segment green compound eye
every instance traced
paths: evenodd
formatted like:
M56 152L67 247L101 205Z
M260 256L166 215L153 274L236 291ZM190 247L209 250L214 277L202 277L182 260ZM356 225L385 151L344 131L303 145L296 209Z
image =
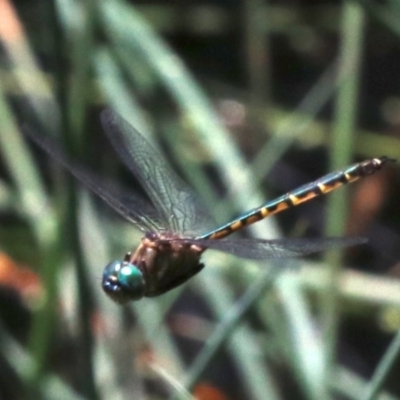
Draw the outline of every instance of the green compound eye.
M132 264L124 264L120 270L118 275L119 279L120 285L125 288L125 289L135 293L141 293L144 285L142 272L135 266Z
M103 289L108 296L118 303L122 304L132 300L140 300L144 295L145 285L143 275L139 268L134 265L121 260L117 260L107 265L103 272L102 285Z

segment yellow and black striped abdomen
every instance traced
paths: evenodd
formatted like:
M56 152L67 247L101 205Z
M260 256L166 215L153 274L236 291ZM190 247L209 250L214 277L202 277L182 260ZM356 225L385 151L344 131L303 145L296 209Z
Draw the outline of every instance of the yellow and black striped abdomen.
M371 174L377 171L388 161L396 161L383 156L381 157L367 160L360 163L354 164L343 170L328 174L313 182L304 185L290 192L249 211L238 218L204 235L198 237L198 239L219 239L225 237L242 228L274 214L308 201L316 197L330 192L348 183L353 182L363 177Z

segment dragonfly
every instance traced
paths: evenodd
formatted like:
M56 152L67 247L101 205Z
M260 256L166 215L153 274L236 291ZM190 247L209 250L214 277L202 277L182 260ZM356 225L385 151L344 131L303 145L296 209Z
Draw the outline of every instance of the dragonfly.
M183 284L204 268L201 257L208 248L232 254L246 259L261 260L298 257L339 247L344 247L365 243L365 238L353 237L275 239L271 240L254 238L226 238L231 234L258 221L332 191L342 186L374 173L387 163L396 161L385 156L370 159L350 166L342 170L328 174L247 212L227 223L212 230L207 227L208 213L197 197L172 169L160 153L129 123L108 108L100 116L105 133L121 160L143 188L148 199L135 190L127 191L95 175L86 168L70 158L59 145L48 138L25 128L26 135L46 152L65 167L85 186L96 194L116 211L142 231L144 235L135 251L127 252L122 260L113 261L105 267L102 278L102 288L111 299L120 304L161 295Z

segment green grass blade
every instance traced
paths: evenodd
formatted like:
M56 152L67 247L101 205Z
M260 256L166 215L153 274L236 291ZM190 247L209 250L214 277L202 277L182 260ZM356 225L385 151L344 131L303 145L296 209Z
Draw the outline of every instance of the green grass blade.
M335 171L339 166L349 165L354 146L354 132L356 124L356 117L359 91L360 67L362 56L364 29L364 10L356 3L349 2L344 4L342 34L343 45L341 51L341 56L339 73L345 76L338 93L333 135L332 157L331 168ZM325 317L324 318L326 349L326 374L333 367L336 347L339 317L338 302L338 279L341 266L341 258L340 253L336 252L331 255L331 266L327 279L328 289L324 296L322 305ZM328 198L326 236L343 236L347 214L347 189L339 191Z

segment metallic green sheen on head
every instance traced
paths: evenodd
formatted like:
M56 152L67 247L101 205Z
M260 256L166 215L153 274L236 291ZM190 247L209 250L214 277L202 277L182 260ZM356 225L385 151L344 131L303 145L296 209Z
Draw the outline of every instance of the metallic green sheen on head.
M108 296L117 303L122 304L131 301L140 300L144 295L145 284L142 272L136 266L125 261L117 260L106 266L103 273L102 284L103 289Z

